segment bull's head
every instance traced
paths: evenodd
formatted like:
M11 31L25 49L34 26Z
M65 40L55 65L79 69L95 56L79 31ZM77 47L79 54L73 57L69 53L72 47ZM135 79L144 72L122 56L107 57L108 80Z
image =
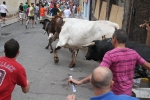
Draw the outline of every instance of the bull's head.
M87 60L102 61L104 54L108 51L112 49L112 47L111 40L109 39L106 39L102 40L95 40L92 42L85 45L82 45L82 47L88 47L88 51L85 57L86 57L86 61Z

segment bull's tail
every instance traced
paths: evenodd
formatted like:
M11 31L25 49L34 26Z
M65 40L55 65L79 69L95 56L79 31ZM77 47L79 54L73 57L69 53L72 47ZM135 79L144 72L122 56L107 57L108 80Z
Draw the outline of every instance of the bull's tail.
M119 29L119 25L117 23L113 23L113 25L115 29L115 30Z

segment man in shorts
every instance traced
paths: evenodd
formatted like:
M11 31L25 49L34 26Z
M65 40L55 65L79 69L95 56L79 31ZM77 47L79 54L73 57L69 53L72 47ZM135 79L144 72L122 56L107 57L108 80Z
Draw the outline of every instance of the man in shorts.
M30 27L35 27L34 24L34 3L31 3L31 5L29 9L29 12L28 17L29 17L27 21L25 27L26 25L26 30L27 28L27 26L30 20L32 20L32 26Z
M21 3L19 7L19 17L22 22L23 25L24 12L23 7L23 3Z
M7 8L6 3L7 2L3 1L3 4L0 5L0 10L3 23L4 24L5 24L6 16L6 10L8 12Z

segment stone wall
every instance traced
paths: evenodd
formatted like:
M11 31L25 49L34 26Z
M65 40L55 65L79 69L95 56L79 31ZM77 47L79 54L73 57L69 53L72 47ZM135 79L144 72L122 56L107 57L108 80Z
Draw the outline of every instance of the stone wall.
M134 9L135 11L134 19L132 23L133 23L133 28L131 34L130 32L131 36L131 40L138 42L143 43L145 44L146 42L147 32L145 28L144 26L144 28L140 28L139 25L145 22L143 21L145 20L149 20L150 16L150 0L137 0L135 1L136 5Z

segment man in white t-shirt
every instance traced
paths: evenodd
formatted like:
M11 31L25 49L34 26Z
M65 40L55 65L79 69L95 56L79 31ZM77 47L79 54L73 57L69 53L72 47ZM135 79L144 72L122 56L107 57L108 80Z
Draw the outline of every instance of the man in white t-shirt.
M68 8L64 10L64 15L66 18L70 18L69 17L71 14L71 10L70 12L69 7L66 7Z
M0 10L3 23L4 25L5 23L5 22L6 18L5 20L6 14L6 10L8 12L7 8L6 3L7 2L3 1L3 4L0 5Z

